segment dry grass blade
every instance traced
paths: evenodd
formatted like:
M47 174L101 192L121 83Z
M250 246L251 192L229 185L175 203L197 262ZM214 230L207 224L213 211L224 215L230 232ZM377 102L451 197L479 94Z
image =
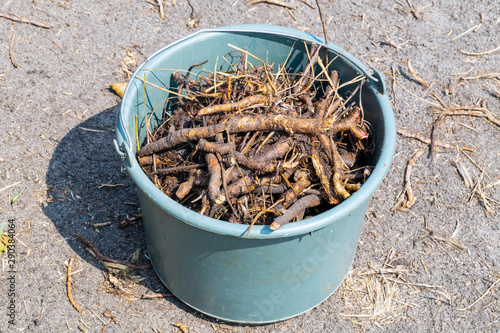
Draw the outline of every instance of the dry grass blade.
M461 50L461 54L462 53L466 55L473 56L481 56L490 54L494 53L498 51L500 51L500 45L496 47L496 48L482 52L468 52Z
M475 196L488 214L494 214L495 212L492 206L492 202L498 204L499 204L499 202L487 197L484 191L484 187L482 184L482 179L483 174L481 174L481 177L477 177L476 183L472 187L468 200L470 203Z
M455 309L455 310L460 311L465 311L471 308L487 295L500 280L500 279L497 279L481 296L468 306L464 308Z
M161 19L165 19L167 15L166 14L165 5L164 0L157 0L159 13Z
M325 41L325 44L328 44L328 39L326 27L325 20L324 21L322 10L320 5L319 0L316 0L316 4L321 23L322 23L323 33ZM328 59L326 59L326 62L328 62Z
M460 161L456 161L455 164L457 169L465 184L467 188L471 189L473 186L473 182L471 177L467 169L464 164Z
M53 27L50 25L42 23L32 20L20 17L16 15L12 15L1 13L0 12L0 17L2 17L15 22L25 23L31 25L47 29L51 29Z
M487 176L491 181L492 179L481 166L477 163L461 148L459 150L474 164L477 168L481 170L481 172Z
M388 76L395 83L402 88L405 92L418 99L439 109L440 105L429 101L423 98L416 95L410 91L398 82L390 73L384 72L384 74Z
M371 323L380 328L380 325L387 325L396 321L404 312L404 307L412 307L417 305L407 304L399 300L400 288L398 283L408 272L407 266L401 265L390 265L394 261L385 259L383 262L363 267L357 271L354 270L350 272L339 291L345 303L346 310L354 313L340 313L344 317L353 320L355 319L361 321L355 323L363 325Z
M484 18L484 13L480 13L480 22L476 25L472 27L460 34L451 39L453 41L473 31L476 32L477 32L482 25L483 25L485 17Z
M128 77L126 78L130 78L134 71L136 67L138 62L137 57L137 55L129 49L123 48L124 52L124 56L121 60L121 66L120 68L123 73Z
M500 81L500 72L491 72L493 73L488 73L480 74L475 76L465 77L461 77L460 80L464 80L464 81L468 80L487 79L499 79Z
M194 99L190 97L185 95L179 94L179 93L172 90L166 89L168 88L161 87L157 85L147 81L144 81L144 79L138 76L135 76L135 78L140 80L140 81L144 82L149 85L154 87L165 92L190 100Z
M462 244L457 240L452 237L448 237L442 236L438 234L435 232L431 231L430 234L430 238L436 241L440 241L448 244L454 247L459 250L466 250L467 248L466 246Z
M269 63L241 48L228 44L232 49L225 65L219 67L216 59L213 73L203 70L205 76L197 75L197 79L189 79L191 69L207 63L192 65L185 75L182 69L174 71L172 76L178 87L170 88L190 96L192 100L183 100L172 110L172 114L153 134L153 141L145 142L138 154L139 162L150 179L167 195L188 208L211 217L240 224L255 225L269 225L273 231L284 224L303 219L305 213L317 214L346 199L361 186L366 177L360 174L348 179L343 175L363 165L362 157L374 153L367 148L373 143L357 101L350 101L364 83L364 76L359 76L340 82L338 73L320 59L319 47L315 44L305 45L309 60L301 73L289 72L285 65L279 65L277 75L273 63ZM352 92L339 94L338 88L353 85ZM306 183L302 176L305 169L311 177ZM314 193L301 193L309 185ZM317 73L311 69L318 65L323 70ZM271 209L276 202L283 202L282 206ZM168 174L160 172L166 168L174 172ZM252 64L249 60L255 59L261 63ZM340 154L336 147L337 143L341 148Z
M4 187L0 189L0 193L1 192L17 185L21 183L22 183L22 181L18 181L18 182L12 184Z

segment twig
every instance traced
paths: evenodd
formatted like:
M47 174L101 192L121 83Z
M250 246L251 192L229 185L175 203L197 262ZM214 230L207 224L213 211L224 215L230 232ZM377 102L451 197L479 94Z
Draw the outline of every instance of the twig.
M497 279L486 291L486 292L482 294L479 298L468 306L464 308L456 309L454 310L461 311L465 311L469 309L473 306L488 294L491 290L500 280L500 279Z
M141 295L140 299L151 299L160 298L173 297L175 296L171 293L155 293L153 294L145 294Z
M413 78L419 83L423 86L427 88L430 86L419 76L417 72L415 72L412 66L411 59L408 59L407 61L407 65L410 73Z
M429 155L431 162L433 161L435 147L435 143L437 139L437 132L440 125L441 124L444 117L444 116L441 115L437 117L432 126L431 135L431 139Z
M135 214L130 218L128 218L123 220L119 223L119 227L122 228L132 224L132 223L141 218L142 218L142 214Z
M183 333L188 333L188 328L189 326L184 325L178 322L177 322L171 325L173 325L174 326L178 328L179 328L179 330Z
M108 226L112 224L112 222L110 221L107 222L97 223L92 224L92 227L96 228L101 227Z
M217 158L219 162L221 169L221 175L223 188L225 197L228 198L228 203L233 213L236 217L237 218L239 218L239 215L232 204L230 199L228 195L227 181L226 176L226 171L224 165L223 160L220 154L216 153Z
M325 21L324 22L322 11L319 2L319 0L316 0L316 4L318 9L319 14L321 23L322 23L323 32L325 40L325 44L328 44L328 37L327 35Z
M74 258L71 258L69 261L67 268L67 291L68 297L70 301L73 306L77 311L82 312L83 310L75 301L72 295L71 285L71 281L72 277L71 278L72 270L72 264L74 260Z
M13 50L12 52L14 39L15 38L15 34L14 34L11 39L11 41L9 47L9 51L10 59L12 63L12 65L16 68L18 68L18 65L14 59L13 54Z
M190 0L187 0L189 7L190 5L191 10L190 19L188 22L188 27L191 28L196 28L198 25L199 19L197 15L195 15L195 9L193 5L191 4Z
M437 241L441 241L449 244L455 247L456 249L461 250L465 250L468 248L462 244L458 241L452 237L445 237L440 235L433 231L431 231L430 234L430 238L437 242Z
M405 175L405 186L400 198L392 210L396 209L402 211L407 211L413 206L416 201L411 186L411 174L413 165L414 165L419 157L425 153L425 148L420 148L413 156L408 162ZM405 192L407 196L407 201L403 202Z
M306 0L298 0L303 3L312 9L317 9L313 6L315 5L313 5Z
M108 187L112 187L111 188L124 186L124 184L102 184L97 188L99 189Z
M424 143L429 145L431 144L431 140L430 139L423 136L422 134L418 133L413 133L403 129L397 129L397 133L403 136L410 138L416 139ZM453 149L454 147L452 145L438 141L437 140L434 142L434 146L449 149Z
M74 237L81 242L87 246L93 253L95 258L99 260L118 264L126 266L132 269L137 269L141 270L145 269L149 269L153 266L151 264L141 265L137 265L124 261L115 259L102 255L96 247L88 240L79 234L75 233L74 232Z
M19 22L24 23L43 28L47 29L51 29L52 27L53 26L49 25L35 21L28 19L16 16L8 15L9 14L0 13L0 17L2 17L15 22Z
M410 11L416 20L421 18L420 13L420 9L415 8L410 2L409 0L406 1L409 7Z
M464 106L448 108L444 108L437 106L435 112L441 114L445 116L457 116L461 115L479 117L483 117L498 126L500 126L500 118L491 111L483 107L472 107Z
M277 0L254 0L249 3L251 5L262 3L270 4L279 6L283 7L287 9L293 9L295 8L281 1Z
M500 45L495 48L487 51L475 53L476 52L468 52L461 50L461 54L462 53L466 55L473 56L481 56L490 54L495 52L500 51Z

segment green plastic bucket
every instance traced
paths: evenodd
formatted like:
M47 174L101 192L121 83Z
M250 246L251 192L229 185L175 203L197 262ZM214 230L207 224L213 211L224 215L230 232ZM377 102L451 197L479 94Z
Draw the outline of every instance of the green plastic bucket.
M199 31L167 46L152 55L136 70L125 91L117 119L115 146L138 189L150 258L158 276L174 295L193 308L208 315L231 322L246 323L271 323L296 316L318 305L332 294L341 284L351 267L369 199L381 183L391 164L395 148L396 132L394 117L381 74L375 69L369 69L348 53L333 44L325 45L323 40L313 35L293 29L266 25L241 25ZM377 148L369 164L375 165L371 175L360 189L344 202L330 210L306 220L288 224L273 232L266 226L254 226L247 237L248 226L212 219L185 208L161 192L147 177L138 164L137 157L135 122L138 115L139 141L145 139L145 109L151 119L150 128L156 127L170 108L169 94L149 84L143 86L142 78L160 87L168 87L174 84L172 74L175 70L184 69L207 60L205 68L213 68L224 63L223 56L233 50L228 43L245 49L260 58L276 64L283 64L290 54L287 66L292 70L301 72L308 60L303 42L320 44L329 50L329 60L339 55L330 67L338 70L341 83L360 75L367 78L362 90L362 101L365 118L372 126Z

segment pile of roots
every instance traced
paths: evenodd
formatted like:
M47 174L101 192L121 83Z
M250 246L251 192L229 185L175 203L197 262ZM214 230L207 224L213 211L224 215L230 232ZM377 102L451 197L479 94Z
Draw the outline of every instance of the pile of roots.
M277 73L271 65L240 49L240 61L228 71L195 75L197 79L190 79L192 69L204 64L193 65L187 72L176 71L173 76L178 85L178 99L171 115L152 133L147 129L147 139L138 154L139 163L150 179L166 194L190 209L210 217L236 223L269 225L274 231L283 225L326 210L348 198L369 176L371 168L362 163L374 148L358 97L365 79L361 76L347 82L340 82L338 72L328 69L320 54L321 48L313 44L308 51L309 62L301 73L287 73L284 66L278 66ZM248 57L258 59L258 66L252 65ZM343 86L348 93L343 97L338 92Z

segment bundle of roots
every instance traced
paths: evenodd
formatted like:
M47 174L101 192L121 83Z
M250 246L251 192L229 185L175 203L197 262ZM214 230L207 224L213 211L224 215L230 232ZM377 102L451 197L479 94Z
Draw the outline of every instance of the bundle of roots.
M320 56L320 47L312 44L308 50L309 62L301 73L287 73L284 66L279 66L276 73L272 65L259 60L259 66L252 66L248 59L251 54L242 50L239 63L224 72L198 74L195 79L190 79L192 69L203 64L194 65L186 72L176 71L173 76L178 86L177 100L172 112L154 132L147 131L147 139L138 154L139 163L150 179L166 194L190 209L211 217L236 223L269 225L273 231L284 225L324 211L348 198L368 178L371 168L363 162L374 147L358 96L365 79L361 76L348 82L341 83L336 70L328 70ZM343 96L338 91L343 87L350 88Z

